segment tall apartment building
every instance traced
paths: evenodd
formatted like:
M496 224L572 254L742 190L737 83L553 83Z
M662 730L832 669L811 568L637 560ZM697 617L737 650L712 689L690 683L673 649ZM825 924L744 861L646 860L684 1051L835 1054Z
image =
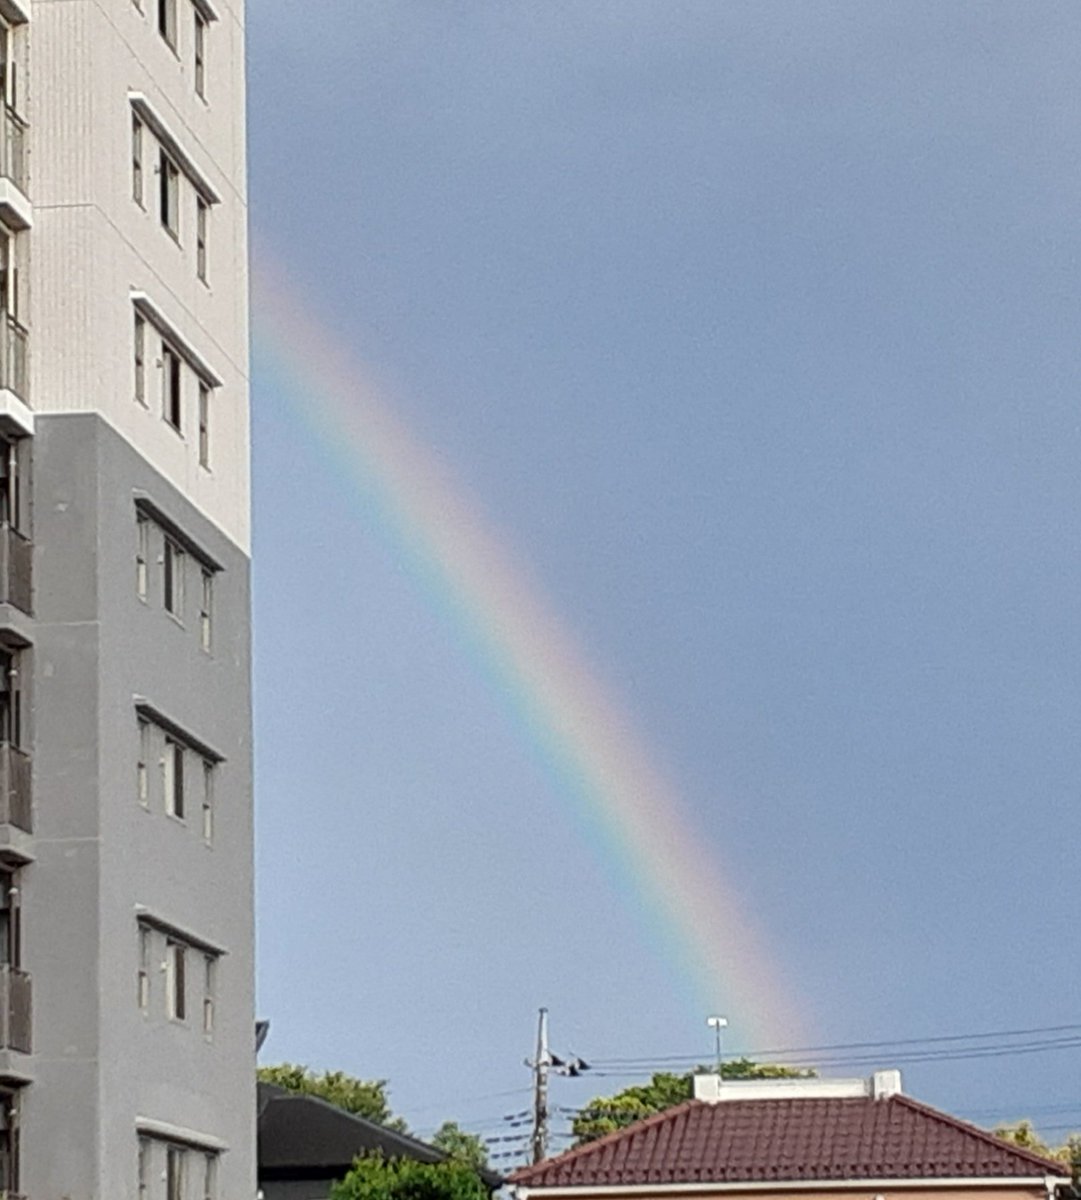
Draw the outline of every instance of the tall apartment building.
M0 0L0 830L0 1192L44 1200L197 1200L254 1196L253 956L249 645L249 449L243 0Z

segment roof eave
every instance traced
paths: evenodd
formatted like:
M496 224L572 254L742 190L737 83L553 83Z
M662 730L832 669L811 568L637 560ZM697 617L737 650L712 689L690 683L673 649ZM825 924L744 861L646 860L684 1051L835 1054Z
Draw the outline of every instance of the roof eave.
M1049 1190L1072 1183L1070 1175L1041 1175L1018 1176L982 1176L792 1180L779 1179L762 1181L661 1183L588 1185L527 1185L511 1183L519 1200L528 1200L532 1195L580 1197L594 1196L725 1193L734 1192L869 1190L877 1191L928 1188L975 1188L1020 1187Z

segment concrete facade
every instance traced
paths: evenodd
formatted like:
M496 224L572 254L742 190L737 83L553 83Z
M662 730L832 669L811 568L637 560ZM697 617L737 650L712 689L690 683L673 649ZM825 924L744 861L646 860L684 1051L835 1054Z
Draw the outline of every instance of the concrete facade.
M0 146L0 604L0 871L10 902L0 921L0 1189L38 1200L201 1200L255 1195L247 265L242 1L223 0L0 0L5 131Z

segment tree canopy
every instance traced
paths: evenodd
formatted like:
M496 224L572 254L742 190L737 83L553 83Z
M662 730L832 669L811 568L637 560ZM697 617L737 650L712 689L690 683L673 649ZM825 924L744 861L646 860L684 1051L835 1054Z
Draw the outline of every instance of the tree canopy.
M439 1127L431 1139L431 1144L446 1154L452 1160L464 1163L477 1171L488 1167L487 1151L482 1139L477 1135L463 1130L456 1122L447 1120Z
M357 1159L347 1176L331 1188L329 1200L489 1200L489 1191L476 1171L464 1162L452 1158L440 1163L425 1163L405 1158L388 1160L377 1156L366 1156Z
M258 1068L258 1080L302 1094L316 1096L350 1112L400 1132L407 1132L407 1125L403 1119L392 1114L387 1094L387 1080L365 1081L340 1071L329 1071L318 1074L303 1066L287 1063Z
M683 1075L666 1072L654 1073L648 1083L627 1087L609 1097L596 1097L583 1107L571 1124L577 1145L584 1144L690 1099L693 1095L693 1079L696 1074L710 1073L711 1068L700 1067ZM761 1064L746 1058L724 1061L721 1071L722 1079L806 1078L814 1076L815 1072L773 1064Z
M1059 1161L1070 1171L1073 1181L1074 1195L1081 1196L1081 1133L1073 1133L1068 1135L1062 1144L1056 1147L1043 1140L1030 1120L1022 1120L1015 1123L998 1125L994 1130L995 1135L1020 1147L1047 1158Z

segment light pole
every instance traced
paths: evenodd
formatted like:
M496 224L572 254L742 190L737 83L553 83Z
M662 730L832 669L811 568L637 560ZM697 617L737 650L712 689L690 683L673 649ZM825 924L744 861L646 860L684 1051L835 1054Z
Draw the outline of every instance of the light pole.
M715 1030L715 1037L716 1069L719 1080L722 1076L722 1030L728 1026L727 1017L714 1015L707 1018L707 1025Z

